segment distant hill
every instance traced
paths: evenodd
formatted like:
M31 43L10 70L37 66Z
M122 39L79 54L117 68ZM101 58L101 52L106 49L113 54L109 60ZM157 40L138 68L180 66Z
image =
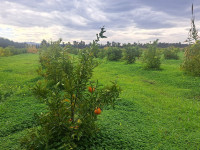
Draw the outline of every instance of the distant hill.
M25 42L26 44L31 45L41 45L39 43L31 42Z
M27 43L23 43L15 42L11 40L1 37L0 38L0 47L4 47L3 48L10 46L13 46L17 48L25 48L27 45Z

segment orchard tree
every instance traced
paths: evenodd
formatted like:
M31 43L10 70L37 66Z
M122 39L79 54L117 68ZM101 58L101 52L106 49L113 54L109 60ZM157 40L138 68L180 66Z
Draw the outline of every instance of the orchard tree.
M198 34L198 30L196 29L195 22L195 17L193 11L193 3L192 6L192 12L191 25L191 29L189 30L188 39L186 40L189 44L185 51L185 56L184 61L181 67L182 69L183 70L189 74L196 76L200 76L200 43Z
M98 42L100 38L104 38L104 29L101 28L101 32L97 35L97 39L93 41L91 47L81 50L78 57L73 57L66 52L65 49L60 46L60 41L54 42L48 47L43 47L40 51L40 67L37 72L44 78L42 80L38 81L33 90L36 96L43 101L44 101L47 106L47 112L37 116L38 123L36 127L29 130L29 133L21 141L22 148L29 149L70 149L75 148L77 144L82 138L86 139L91 137L96 134L98 130L96 122L105 105L110 105L114 106L115 101L119 98L120 89L114 81L110 86L104 87L97 81L95 82L91 80L93 69L98 65L93 54L98 46Z

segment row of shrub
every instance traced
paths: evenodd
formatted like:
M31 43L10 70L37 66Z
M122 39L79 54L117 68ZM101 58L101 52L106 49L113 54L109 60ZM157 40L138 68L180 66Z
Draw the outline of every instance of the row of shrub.
M24 53L37 53L38 49L34 46L29 46L26 48L16 48L13 46L9 46L5 48L0 47L0 57L5 56L9 56L16 55Z
M142 49L137 46L128 46L124 48L112 47L107 47L106 50L101 50L104 51L104 57L99 57L102 58L106 57L108 60L113 61L124 60L129 64L134 63L137 57L138 58L143 57L144 60L149 59L146 57L161 57L162 53L165 59L179 59L178 54L179 50L180 52L179 48L172 47L160 49L161 48L157 48L157 41L156 41L152 44L148 44L146 49ZM102 51L101 53L103 53Z
M0 56L9 56L25 53L27 53L27 50L24 48L16 48L12 46L9 46L5 48L0 47Z
M172 47L161 49L160 50L157 46L157 41L156 41L151 44L148 44L146 49L141 49L138 47L128 46L123 49L122 48L114 47L108 47L104 49L99 50L99 52L96 57L102 58L107 57L108 60L111 61L125 60L126 62L130 64L135 62L136 58L142 57L142 60L146 69L159 69L160 67L161 62L160 60L163 53L164 58L167 59L175 59L175 60L179 59L178 54L178 52L181 52L179 48ZM184 51L185 52L184 61L182 65L181 63L181 69L185 72L191 75L196 76L200 76L200 41L198 40L193 44L189 45Z
M158 40L150 44L148 44L146 49L142 49L137 46L133 46L127 45L127 46L123 48L115 47L106 47L102 49L99 49L96 47L92 50L92 54L97 58L101 58L101 59L105 58L110 61L117 61L121 60L126 61L127 64L130 64L135 63L136 59L139 59L141 56L144 64L145 64L145 68L149 69L153 68L158 69L160 68L160 60L162 53L165 59L179 59L178 54L178 52L181 50L178 48L173 47L165 48L161 49L157 47L157 44ZM70 45L69 45L64 48L68 51L67 52L74 54L78 54L79 53L79 49L71 47Z

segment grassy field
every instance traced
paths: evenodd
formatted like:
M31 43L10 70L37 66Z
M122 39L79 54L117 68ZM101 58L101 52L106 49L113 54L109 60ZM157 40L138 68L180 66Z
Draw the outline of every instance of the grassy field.
M18 139L25 133L25 129L32 127L34 122L34 112L38 113L44 110L45 106L41 103L35 99L30 90L31 86L34 85L38 78L36 71L38 64L38 56L33 54L21 54L23 55L18 55L7 57L1 57L0 60L0 99L0 150L8 150L12 149L15 150L20 149Z
M91 139L90 143L82 141L82 146L78 149L96 149L100 150L106 149L110 150L115 149L125 149L129 150L136 149L160 149L165 150L200 149L200 91L200 78L185 75L180 69L181 60L162 60L161 71L152 71L144 70L139 60L135 64L127 65L123 62L113 62L103 61L94 71L93 80L98 79L100 83L106 85L111 81L116 80L123 90L121 94L121 100L117 101L115 109L107 108L99 117L98 123L100 128L100 131L95 139ZM33 54L24 54L8 57L0 58L0 92L1 96L0 105L0 150L16 149L20 149L18 139L26 133L26 129L32 127L34 123L34 113L39 113L45 110L45 105L35 99L30 90L30 89L39 78L35 71L38 65L38 56Z

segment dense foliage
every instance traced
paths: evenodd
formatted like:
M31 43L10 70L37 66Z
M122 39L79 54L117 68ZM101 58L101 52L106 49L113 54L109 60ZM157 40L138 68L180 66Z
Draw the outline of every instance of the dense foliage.
M160 57L161 59L160 54L160 53L157 48L157 44L158 40L155 41L151 44L149 44L147 49L144 53L143 58L143 63L145 64L145 68L148 69L160 69L160 63L161 65Z
M37 53L38 51L38 50L35 45L27 45L26 50L27 48L27 53Z
M139 47L135 46L136 47L131 46L127 46L126 48L125 46L124 54L124 58L128 64L131 64L135 62L136 58L141 56L141 50L140 52Z
M108 47L107 52L107 59L110 61L117 61L121 59L122 57L122 49L117 47Z
M9 56L25 53L27 53L27 49L25 48L16 48L13 46L9 46L5 48L0 47L0 56Z
M71 44L67 44L64 48L66 52L70 53L71 54L78 55L79 51L79 49L78 48L74 48Z
M114 81L109 87L103 87L98 82L93 82L90 80L92 76L92 72L97 63L94 59L93 51L93 46L88 49L84 49L80 51L79 56L74 58L68 54L68 52L60 46L60 41L51 43L48 47L44 45L40 51L40 63L41 65L37 72L43 77L43 80L38 81L37 85L35 86L33 90L36 96L45 102L48 107L48 112L40 115L38 115L38 126L30 130L29 134L22 139L21 143L23 148L30 149L67 149L76 147L78 141L82 138L86 139L92 137L98 130L96 125L97 115L101 114L101 111L105 105L113 105L119 96L120 89ZM96 41L92 44L95 45Z
M167 59L179 59L178 54L179 50L180 52L179 48L172 47L168 47L170 48L167 48L163 50L164 58Z
M196 43L192 45L191 45L187 48L185 50L185 56L184 61L181 67L184 71L192 75L196 76L200 76L200 41L196 41Z
M9 46L5 48L0 47L0 57L3 56L9 56L16 55L24 53L37 53L38 51L38 50L35 45L27 45L26 48L17 48L13 46Z

